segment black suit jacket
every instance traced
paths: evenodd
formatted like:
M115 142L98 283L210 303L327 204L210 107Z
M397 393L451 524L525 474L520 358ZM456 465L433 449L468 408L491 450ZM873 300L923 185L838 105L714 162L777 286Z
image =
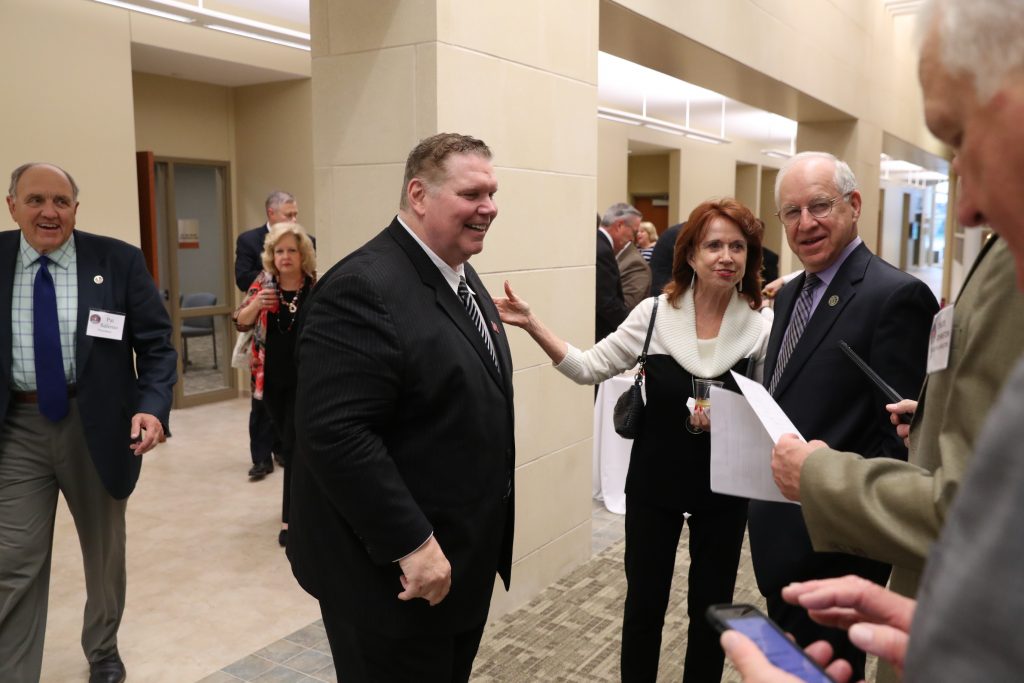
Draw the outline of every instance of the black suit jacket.
M235 282L240 291L247 292L259 273L263 270L262 255L265 239L268 232L266 224L241 232L236 241L235 270ZM310 238L315 249L317 240L311 234Z
M266 224L245 231L238 235L236 242L235 269L235 281L239 290L246 292L263 268L261 256L266 236L268 232Z
M873 254L862 244L849 255L824 293L781 376L773 396L805 438L825 440L835 450L856 452L869 457L890 457L906 460L907 452L890 421L885 406L889 401L841 351L839 341L844 340L903 397L915 397L924 379L930 323L939 306L925 283L896 269ZM890 567L867 559L839 553L815 553L812 548L799 505L751 501L749 512L749 531L755 574L763 595L776 593L789 582L855 573L884 583ZM767 386L774 372L781 343L806 276L800 275L780 290L775 305L776 317L769 341L763 379Z
M497 571L509 584L514 520L512 480L514 463L512 364L505 333L489 295L473 269L466 263L465 275L491 332L501 372L496 369L485 345L459 299L425 252L395 219L387 229L329 270L320 280L304 307L297 350L298 376L296 411L297 450L294 456L288 552L296 578L307 591L349 617L354 625L398 638L425 633L457 633L485 621ZM400 568L396 561L416 549L432 532L452 566L452 592L434 608L422 600L398 601Z
M115 498L124 499L133 491L139 475L142 458L133 454L129 446L131 417L142 411L157 416L167 431L176 374L177 354L171 343L171 322L139 249L116 239L76 231L72 232L77 254L77 288L78 306L76 344L77 402L90 455L106 490ZM12 293L20 230L0 232L0 320L7 321L0 325L0 388L0 415L6 416L9 405L12 364ZM126 314L123 338L119 341L86 335L90 308Z
M675 245L680 231L686 223L681 223L669 227L660 235L656 243L649 263L652 273L651 296L659 296L666 285L672 278L672 268Z
M596 236L595 343L599 341L618 328L630 312L625 305L620 273L614 251L606 236L598 229Z

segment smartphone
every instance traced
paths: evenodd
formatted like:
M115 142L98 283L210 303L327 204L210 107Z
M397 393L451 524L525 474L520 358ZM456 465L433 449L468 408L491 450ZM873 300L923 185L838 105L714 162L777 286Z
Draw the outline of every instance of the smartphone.
M832 679L790 639L774 622L752 605L744 604L725 604L709 606L706 616L719 633L732 629L744 634L758 646L772 664L808 683L835 683Z

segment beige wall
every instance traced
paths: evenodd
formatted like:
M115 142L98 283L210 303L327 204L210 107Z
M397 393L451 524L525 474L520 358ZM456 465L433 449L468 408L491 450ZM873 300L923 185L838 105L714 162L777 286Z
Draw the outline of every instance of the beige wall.
M234 88L234 123L236 211L236 227L241 230L258 225L266 220L264 202L270 192L280 189L295 194L299 208L299 222L311 233L316 233L316 206L313 177L312 100L312 79L301 79ZM334 261L324 260L320 265L320 272L324 271Z
M628 161L628 195L620 201L628 201L630 196L637 196L661 194L668 194L670 189L670 179L669 168L670 164L669 155L667 153L654 155L630 155Z
M129 53L129 25L125 15L91 3L62 0L3 0L0 4L0 60L6 71L3 105L0 109L0 170L5 194L10 171L24 161L51 161L69 170L81 188L78 225L81 229L113 236L138 245L139 241L131 72ZM15 227L5 211L4 227Z
M138 151L150 151L159 156L232 162L234 157L234 130L232 89L225 87L142 73L133 73L135 121L135 143Z
M868 120L915 145L942 154L942 149L924 128L916 76L915 18L911 16L892 17L881 2L858 0L804 0L798 3L779 0L723 0L711 4L702 0L617 0L616 4L638 13L739 63L806 94L853 117ZM717 82L701 82L699 77L685 79L747 102L754 92L741 93L750 81L738 69L728 73L716 73ZM780 99L784 93L758 92L763 101L755 105L798 119L784 112L790 105ZM667 46L645 46L656 52ZM691 66L698 73L700 65Z

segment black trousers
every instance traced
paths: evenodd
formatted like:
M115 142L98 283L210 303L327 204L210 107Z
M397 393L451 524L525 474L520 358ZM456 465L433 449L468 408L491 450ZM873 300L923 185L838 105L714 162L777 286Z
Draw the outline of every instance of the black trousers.
M346 683L465 683L469 681L471 670L485 626L483 622L467 631L451 635L423 634L406 638L392 638L352 624L344 619L340 611L321 601L321 611L339 681Z
M626 539L625 564L627 591L623 622L621 669L623 683L655 683L657 675L665 613L668 606L678 544L684 520L683 513L646 504L643 500L627 496L625 528ZM718 634L704 617L708 605L732 602L746 519L746 501L736 498L736 504L717 510L697 510L688 518L690 567L688 579L687 610L689 621L683 681L687 683L707 683L721 680L725 656L718 642Z
M289 519L291 473L290 468L291 458L295 442L294 413L294 406L296 395L296 385L293 384L277 389L268 385L265 389L263 402L274 433L274 452L278 454L284 471L283 482L282 509L282 523L287 524Z
M251 459L253 464L270 461L273 452L280 452L273 421L262 400L252 398L249 419L249 432Z

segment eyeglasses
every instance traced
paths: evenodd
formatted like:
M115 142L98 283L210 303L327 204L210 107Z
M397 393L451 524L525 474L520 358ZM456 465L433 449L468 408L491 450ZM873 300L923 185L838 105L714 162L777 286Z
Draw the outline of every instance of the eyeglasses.
M786 227L791 227L797 224L800 220L805 209L815 218L820 219L828 217L831 213L836 203L847 198L852 195L852 191L837 197L831 198L822 197L814 199L807 205L802 207L790 206L785 207L775 214Z

